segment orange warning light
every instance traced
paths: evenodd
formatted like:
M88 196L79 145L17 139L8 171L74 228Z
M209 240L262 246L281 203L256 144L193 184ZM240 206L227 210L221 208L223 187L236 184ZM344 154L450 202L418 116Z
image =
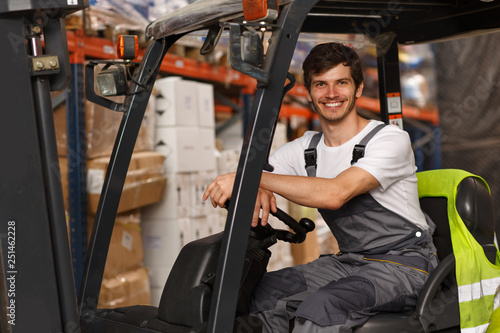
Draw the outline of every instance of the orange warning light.
M138 52L139 48L138 37L134 35L119 35L117 41L117 52L118 58L126 60L132 60L138 58Z
M278 0L243 0L243 8L244 16L245 20L250 21L255 21L259 20L266 21L273 21L277 18L278 14Z

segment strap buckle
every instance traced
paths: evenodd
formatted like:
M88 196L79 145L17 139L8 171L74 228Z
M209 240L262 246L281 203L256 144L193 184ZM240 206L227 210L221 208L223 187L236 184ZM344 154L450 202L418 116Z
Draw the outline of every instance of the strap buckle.
M365 145L360 145L358 144L354 146L352 157L351 165L352 165L357 162L360 158L364 157L365 147Z
M317 157L317 155L316 148L309 148L304 151L305 165L306 169L311 166L312 166L316 167Z

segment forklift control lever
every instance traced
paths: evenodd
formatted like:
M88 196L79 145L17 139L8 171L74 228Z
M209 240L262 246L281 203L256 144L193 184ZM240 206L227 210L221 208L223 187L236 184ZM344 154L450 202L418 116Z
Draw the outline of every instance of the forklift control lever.
M261 239L271 237L282 241L299 244L305 241L307 233L313 231L315 228L315 224L310 218L303 218L298 222L292 217L281 209L277 208L277 212L269 212L274 216L291 228L294 233L287 230L279 229L275 229L268 223L264 226L261 225L260 218L257 227L252 227L252 231L256 237ZM227 200L225 206L229 210L230 202L231 201Z

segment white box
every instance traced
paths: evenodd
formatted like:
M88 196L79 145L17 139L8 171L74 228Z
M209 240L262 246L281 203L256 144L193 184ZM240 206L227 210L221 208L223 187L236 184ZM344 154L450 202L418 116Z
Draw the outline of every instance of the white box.
M193 240L193 233L191 227L191 221L189 218L169 219L154 219L149 220L143 218L141 223L144 248L144 265L150 269L161 267L165 268L173 265L182 247Z
M141 209L142 219L177 219L189 216L191 208L191 173L176 173L174 174L167 174L167 182L165 187L165 191L160 201L144 207Z
M198 166L199 166L198 170L202 171L203 170L216 170L217 167L216 160L215 132L213 128L199 128L198 132L199 138L199 145L200 153L198 161L199 162Z
M208 186L214 181L217 176L217 175L216 171L202 171L200 173L202 185L202 189L203 193L204 193ZM211 203L210 199L205 200L207 201L202 201L202 211L203 215L207 215L215 213L215 209L220 209L222 208L214 208ZM224 209L223 210L227 211L228 210Z
M205 215L205 210L204 206L206 205L207 201L203 201L202 198L206 187L204 187L203 179L202 175L198 172L190 174L190 202L189 217L196 217Z
M191 220L192 224L193 236L195 240L199 239L204 238L210 235L209 229L210 230L207 219L204 215L200 217L196 217Z
M149 272L149 278L151 290L156 289L158 294L153 296L152 292L151 298L153 303L153 299L158 300L161 298L161 294L165 285L172 268L172 266L150 266L152 267L147 267Z
M228 149L230 150L223 150L219 156L217 166L218 174L225 174L231 172L236 172L237 170L238 165L241 152L238 150L232 149Z
M215 171L199 171L201 172L191 173L190 176L190 184L191 188L190 193L190 217L194 217L205 216L211 213L214 209L209 198L203 202L202 198L204 193L206 189L209 185L217 176Z
M227 217L228 213L226 209L217 209L218 218L219 228L222 230L224 230L226 225Z
M195 127L156 127L155 146L155 151L162 153L165 157L165 173L188 172L199 171L201 158L200 155L200 138L199 129Z
M280 147L288 142L287 133L287 127L286 123L278 122L276 126L271 147L270 154L274 153L274 151Z
M219 214L214 208L214 211L206 216L207 220L207 224L209 225L209 234L211 235L219 233L223 231L224 231L225 223L226 218L227 214L225 215ZM218 208L217 210L223 210L219 208Z
M197 83L198 94L197 98L198 104L198 123L200 127L215 128L214 97L214 90L213 85L206 83Z
M165 126L198 126L198 102L197 98L198 92L198 83L194 81L184 80L178 77L168 77L156 81L155 88L158 93L156 100L156 126L162 127Z
M151 305L157 307L158 307L160 302L164 287L155 287L151 286Z

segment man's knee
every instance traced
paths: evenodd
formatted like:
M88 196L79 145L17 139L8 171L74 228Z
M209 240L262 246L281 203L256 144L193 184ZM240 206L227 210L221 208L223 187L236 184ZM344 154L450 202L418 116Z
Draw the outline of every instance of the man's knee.
M360 311L364 309L373 307L375 304L375 288L372 282L363 277L351 276L328 284L309 296L298 308L296 312L296 316L309 320L321 326L325 326L340 325L346 322L351 311Z
M274 309L278 301L289 296L297 294L307 290L307 283L303 273L292 268L288 268L282 270L265 274L254 292L252 301L251 312L267 311Z

